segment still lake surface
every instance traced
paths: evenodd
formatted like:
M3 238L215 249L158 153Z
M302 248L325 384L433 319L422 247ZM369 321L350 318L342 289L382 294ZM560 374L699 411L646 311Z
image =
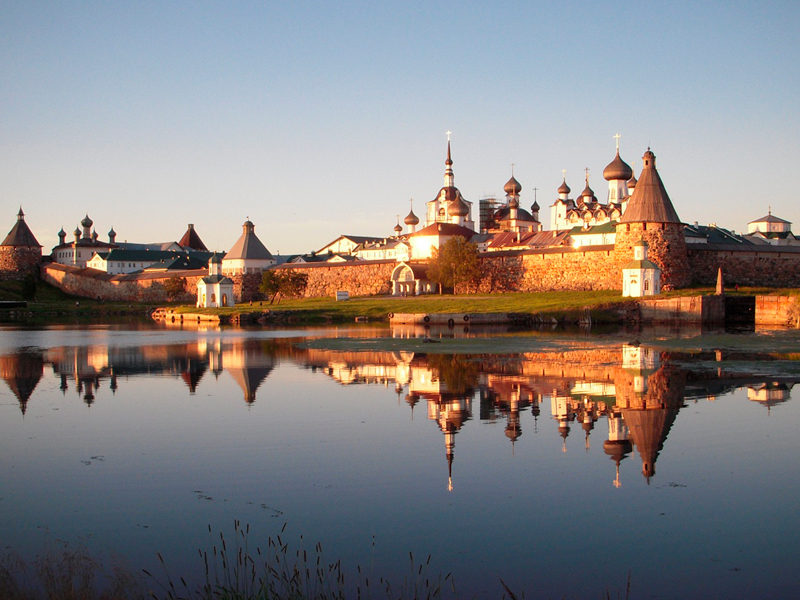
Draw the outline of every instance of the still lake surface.
M159 551L174 575L200 581L203 569L197 549L210 550L220 532L232 537L234 519L250 526L249 544L256 547L281 531L292 548L321 546L326 560L399 582L410 570L409 551L418 561L432 554L428 575L452 573L460 597L500 597L500 580L527 597L597 597L606 590L624 597L629 573L633 598L783 598L800 596L796 565L800 555L800 409L792 388L800 378L800 335L796 332L767 332L738 336L700 337L675 344L657 332L637 343L631 337L457 332L425 344L420 331L370 327L299 330L205 330L98 326L82 328L0 328L0 505L0 542L29 559L61 541L85 545L95 557L122 556L131 568L156 570Z

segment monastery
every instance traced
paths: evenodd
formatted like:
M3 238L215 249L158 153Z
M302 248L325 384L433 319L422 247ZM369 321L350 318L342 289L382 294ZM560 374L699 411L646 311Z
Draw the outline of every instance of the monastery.
M274 257L255 233L255 225L246 218L241 235L210 273L210 253L191 223L179 241L152 243L119 242L112 226L106 241L100 240L91 217L83 217L69 242L63 228L58 233L59 242L45 258L20 209L16 223L0 247L0 278L20 278L40 268L42 278L74 294L113 299L158 301L164 294L164 281L175 277L187 279L187 297L204 297L197 285L205 278L229 279L234 289L223 293L226 304L257 299L260 276L264 269L299 269L308 276L307 296L334 296L337 291L348 291L350 296L438 293L438 286L427 278L427 263L437 248L458 236L477 246L482 274L480 282L456 291L522 291L623 289L626 295L639 296L691 285L714 285L720 267L728 285L800 286L800 241L791 231L791 223L771 214L748 223L748 234L739 234L712 224L705 226L683 222L677 213L657 169L655 154L648 148L644 154L638 180L632 167L620 156L618 135L615 155L602 172L608 188L603 202L591 187L587 168L583 191L574 198L564 172L550 208L549 229L544 229L537 199L526 209L522 200L523 186L512 173L504 187L505 199L482 198L475 205L456 187L451 145L448 134L442 187L426 204L420 218L412 207L401 223L399 218L390 236L341 235L311 254L288 257Z

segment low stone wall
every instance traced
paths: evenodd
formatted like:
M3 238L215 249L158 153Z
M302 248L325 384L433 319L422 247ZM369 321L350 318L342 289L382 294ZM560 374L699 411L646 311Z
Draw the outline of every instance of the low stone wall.
M726 250L689 249L688 255L693 285L715 286L718 269L722 268L724 284L728 287L736 286L800 287L800 249L765 246L756 251L733 248Z
M755 301L755 321L756 325L772 325L796 327L800 326L800 306L796 297L784 296L756 296Z
M166 281L174 277L183 277L187 280L186 291L181 301L192 302L197 298L197 281L208 274L206 270L178 271L167 274L119 275L111 275L95 269L73 267L56 263L42 265L40 273L43 280L71 295L107 301L148 302L167 302L167 295L164 285Z
M687 297L659 298L655 297L641 298L639 302L641 318L643 322L666 322L670 321L691 322L710 324L725 322L725 296L689 296Z

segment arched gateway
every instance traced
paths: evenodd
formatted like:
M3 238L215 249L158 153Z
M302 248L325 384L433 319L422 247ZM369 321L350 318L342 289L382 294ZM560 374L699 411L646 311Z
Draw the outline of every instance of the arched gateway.
M438 285L427 278L427 265L422 264L418 265L412 265L405 262L401 262L394 269L391 276L392 288L392 296L399 296L431 294L438 292Z

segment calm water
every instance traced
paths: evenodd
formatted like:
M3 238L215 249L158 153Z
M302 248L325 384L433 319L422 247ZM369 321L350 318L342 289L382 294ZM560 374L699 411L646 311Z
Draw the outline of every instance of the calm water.
M629 572L634 598L682 598L693 596L735 598L800 596L795 564L800 556L798 502L800 495L800 413L791 388L800 378L798 356L780 352L671 349L661 341L637 345L610 338L493 334L423 343L414 330L217 331L97 328L0 331L0 541L30 558L58 540L85 544L95 556L124 556L131 567L153 569L160 551L174 573L199 579L202 566L196 550L212 547L207 526L232 535L234 519L250 525L250 544L259 545L285 525L284 540L311 548L320 541L327 559L400 581L409 571L409 551L418 559L432 554L431 573L453 574L460 597L499 597L499 578L528 597L597 597L606 590L623 595ZM756 336L742 336L746 348Z

